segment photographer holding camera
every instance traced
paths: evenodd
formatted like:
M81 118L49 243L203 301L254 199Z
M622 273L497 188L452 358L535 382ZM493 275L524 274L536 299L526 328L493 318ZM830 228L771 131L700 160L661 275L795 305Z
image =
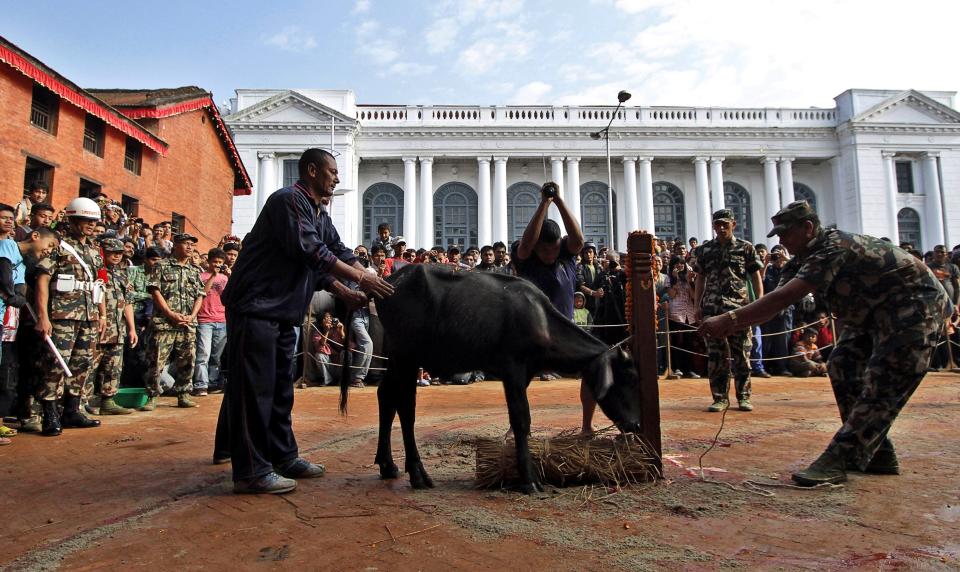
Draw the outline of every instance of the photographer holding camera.
M790 305L780 312L770 320L761 325L761 332L765 335L762 339L764 357L769 361L764 365L768 373L779 376L790 375L788 368L788 360L775 358L783 358L790 354L790 333L777 333L784 332L793 328L793 314L794 306ZM777 244L772 247L769 253L763 280L765 292L769 293L776 289L780 281L784 267L788 260L786 252L782 245Z

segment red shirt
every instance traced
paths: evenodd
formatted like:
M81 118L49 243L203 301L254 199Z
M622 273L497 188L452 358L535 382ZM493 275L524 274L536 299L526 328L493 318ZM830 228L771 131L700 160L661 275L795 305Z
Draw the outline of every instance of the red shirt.
M198 323L226 323L224 306L221 300L221 295L228 282L228 277L223 274L218 274L213 283L209 292L204 298L197 316ZM209 272L202 272L201 279L205 285L212 274Z

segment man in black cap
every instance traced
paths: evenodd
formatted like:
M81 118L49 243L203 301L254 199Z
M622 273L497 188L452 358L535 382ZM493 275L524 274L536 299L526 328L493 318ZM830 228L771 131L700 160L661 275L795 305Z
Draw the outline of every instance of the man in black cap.
M196 318L205 295L199 269L192 264L192 257L198 238L186 233L173 235L173 254L159 263L147 277L147 290L151 296L154 304L147 356L150 369L147 378L149 399L141 411L153 411L162 392L161 377L171 353L176 353L176 360L173 372L175 381L174 389L178 397L178 407L189 408L198 406L189 396L192 389L195 362L196 330Z
M760 275L761 264L752 244L735 236L734 231L737 225L732 210L723 208L713 213L713 227L716 237L699 245L694 254L694 269L697 274L695 285L695 302L700 318L728 314L749 303L747 281L749 280L757 297L763 297L763 287ZM738 407L742 411L752 411L749 355L751 347L751 330L745 326L730 331L726 336L706 339L708 358L708 374L713 400L707 411L720 412L729 407L729 389L731 370L731 359Z
M804 486L847 481L847 470L879 474L899 474L898 460L888 434L894 420L922 380L946 318L954 309L943 287L927 267L909 253L878 238L822 228L819 217L804 200L791 203L771 218L775 226L768 236L779 235L780 242L795 257L786 264L780 288L737 311L707 319L700 327L701 334L714 338L726 335L731 331L768 320L784 308L812 292L826 302L838 321L839 338L829 356L828 372L843 423L823 454L806 469L793 475L794 481Z
M532 282L547 295L556 309L572 321L574 308L573 301L577 279L576 256L584 247L584 239L579 225L560 196L555 192L556 186L552 183L546 183L541 190L541 200L520 241L514 245L511 251L511 259L519 276ZM586 386L581 386L581 401L584 409L583 422L583 431L591 432L592 416L596 405ZM545 218L550 204L556 205L568 235L562 238L559 225L551 219ZM560 378L554 372L542 372L541 379L546 380Z
M300 457L291 424L294 391L296 326L300 324L315 289L325 288L356 308L367 302L366 292L381 297L393 294L392 286L365 271L351 250L344 246L324 205L328 203L339 181L336 158L327 151L315 148L304 151L299 161L299 180L293 185L270 194L251 232L247 234L229 281L221 297L226 308L230 374L217 431L217 446L214 462L226 461L221 443L229 439L235 493L284 493L294 490L297 478L320 477L325 469ZM349 289L337 279L354 281L360 290Z

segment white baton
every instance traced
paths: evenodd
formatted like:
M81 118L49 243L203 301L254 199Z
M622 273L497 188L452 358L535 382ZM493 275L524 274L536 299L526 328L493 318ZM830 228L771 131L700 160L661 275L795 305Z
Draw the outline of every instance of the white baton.
M67 377L72 377L72 373L59 350L58 350L50 336L44 333L44 339ZM28 302L25 306L36 324L40 322L35 311Z

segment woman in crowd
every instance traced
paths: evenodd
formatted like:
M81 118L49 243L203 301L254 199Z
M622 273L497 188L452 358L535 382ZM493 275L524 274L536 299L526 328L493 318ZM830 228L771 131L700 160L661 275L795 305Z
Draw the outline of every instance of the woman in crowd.
M667 311L671 335L671 362L675 375L693 378L701 377L694 371L693 356L689 351L693 351L693 341L697 334L693 331L696 327L696 305L694 299L694 289L685 260L679 256L675 256L670 260L669 285L668 295L670 300Z

